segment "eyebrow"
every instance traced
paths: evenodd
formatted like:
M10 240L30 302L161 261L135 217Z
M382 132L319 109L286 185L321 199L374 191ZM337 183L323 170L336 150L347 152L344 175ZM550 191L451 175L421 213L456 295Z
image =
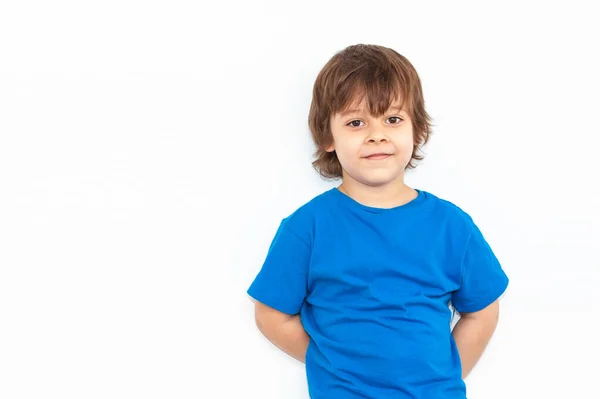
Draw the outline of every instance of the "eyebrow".
M355 109L350 109L345 111L340 114L341 117L344 117L348 115L361 112L363 110ZM395 111L399 113L405 110L397 106L395 106L389 108L389 111Z

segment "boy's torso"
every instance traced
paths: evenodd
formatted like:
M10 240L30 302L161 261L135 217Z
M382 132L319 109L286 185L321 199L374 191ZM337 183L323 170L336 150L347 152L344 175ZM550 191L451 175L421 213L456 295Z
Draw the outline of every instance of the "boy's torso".
M377 212L372 208L358 206L338 192L328 192L320 199L321 205L313 204L312 227L312 246L308 278L308 294L301 312L303 324L311 339L306 361L309 388L313 398L413 398L465 398L465 388L461 376L460 360L450 330L452 312L449 306L452 292L460 286L460 257L465 245L467 232L461 212L423 191L414 202L394 210Z

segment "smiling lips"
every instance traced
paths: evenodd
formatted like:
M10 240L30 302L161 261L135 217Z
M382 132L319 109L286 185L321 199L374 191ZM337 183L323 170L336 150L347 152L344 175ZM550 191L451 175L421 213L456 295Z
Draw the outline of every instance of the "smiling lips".
M376 153L378 154L373 154L366 157L365 158L369 160L382 160L386 159L391 156L391 154L383 153Z

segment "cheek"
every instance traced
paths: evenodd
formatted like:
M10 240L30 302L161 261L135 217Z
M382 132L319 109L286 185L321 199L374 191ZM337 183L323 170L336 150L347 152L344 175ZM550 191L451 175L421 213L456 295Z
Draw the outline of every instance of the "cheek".
M358 138L347 138L336 145L336 150L338 154L345 158L349 158L356 157L360 153L363 143L362 139Z
M336 151L337 157L339 161L344 169L352 169L354 164L357 162L360 147L352 144L351 140L343 140L345 141L336 143Z
M412 133L404 135L399 139L398 144L402 150L403 151L408 151L410 150L412 152L414 142Z

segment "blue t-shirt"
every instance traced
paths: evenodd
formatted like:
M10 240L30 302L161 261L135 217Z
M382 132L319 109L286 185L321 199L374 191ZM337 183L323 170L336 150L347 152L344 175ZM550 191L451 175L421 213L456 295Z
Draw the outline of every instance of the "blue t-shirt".
M376 208L362 205L334 187L316 197L283 220L272 242L263 265L248 291L250 296L270 307L291 315L300 313L303 325L310 338L306 359L306 374L310 396L314 399L363 399L370 398L465 399L466 395L459 355L451 332L452 306L459 312L475 312L483 309L500 297L507 287L508 279L492 250L471 218L455 205L424 191L417 190L418 196L407 204L389 209Z

